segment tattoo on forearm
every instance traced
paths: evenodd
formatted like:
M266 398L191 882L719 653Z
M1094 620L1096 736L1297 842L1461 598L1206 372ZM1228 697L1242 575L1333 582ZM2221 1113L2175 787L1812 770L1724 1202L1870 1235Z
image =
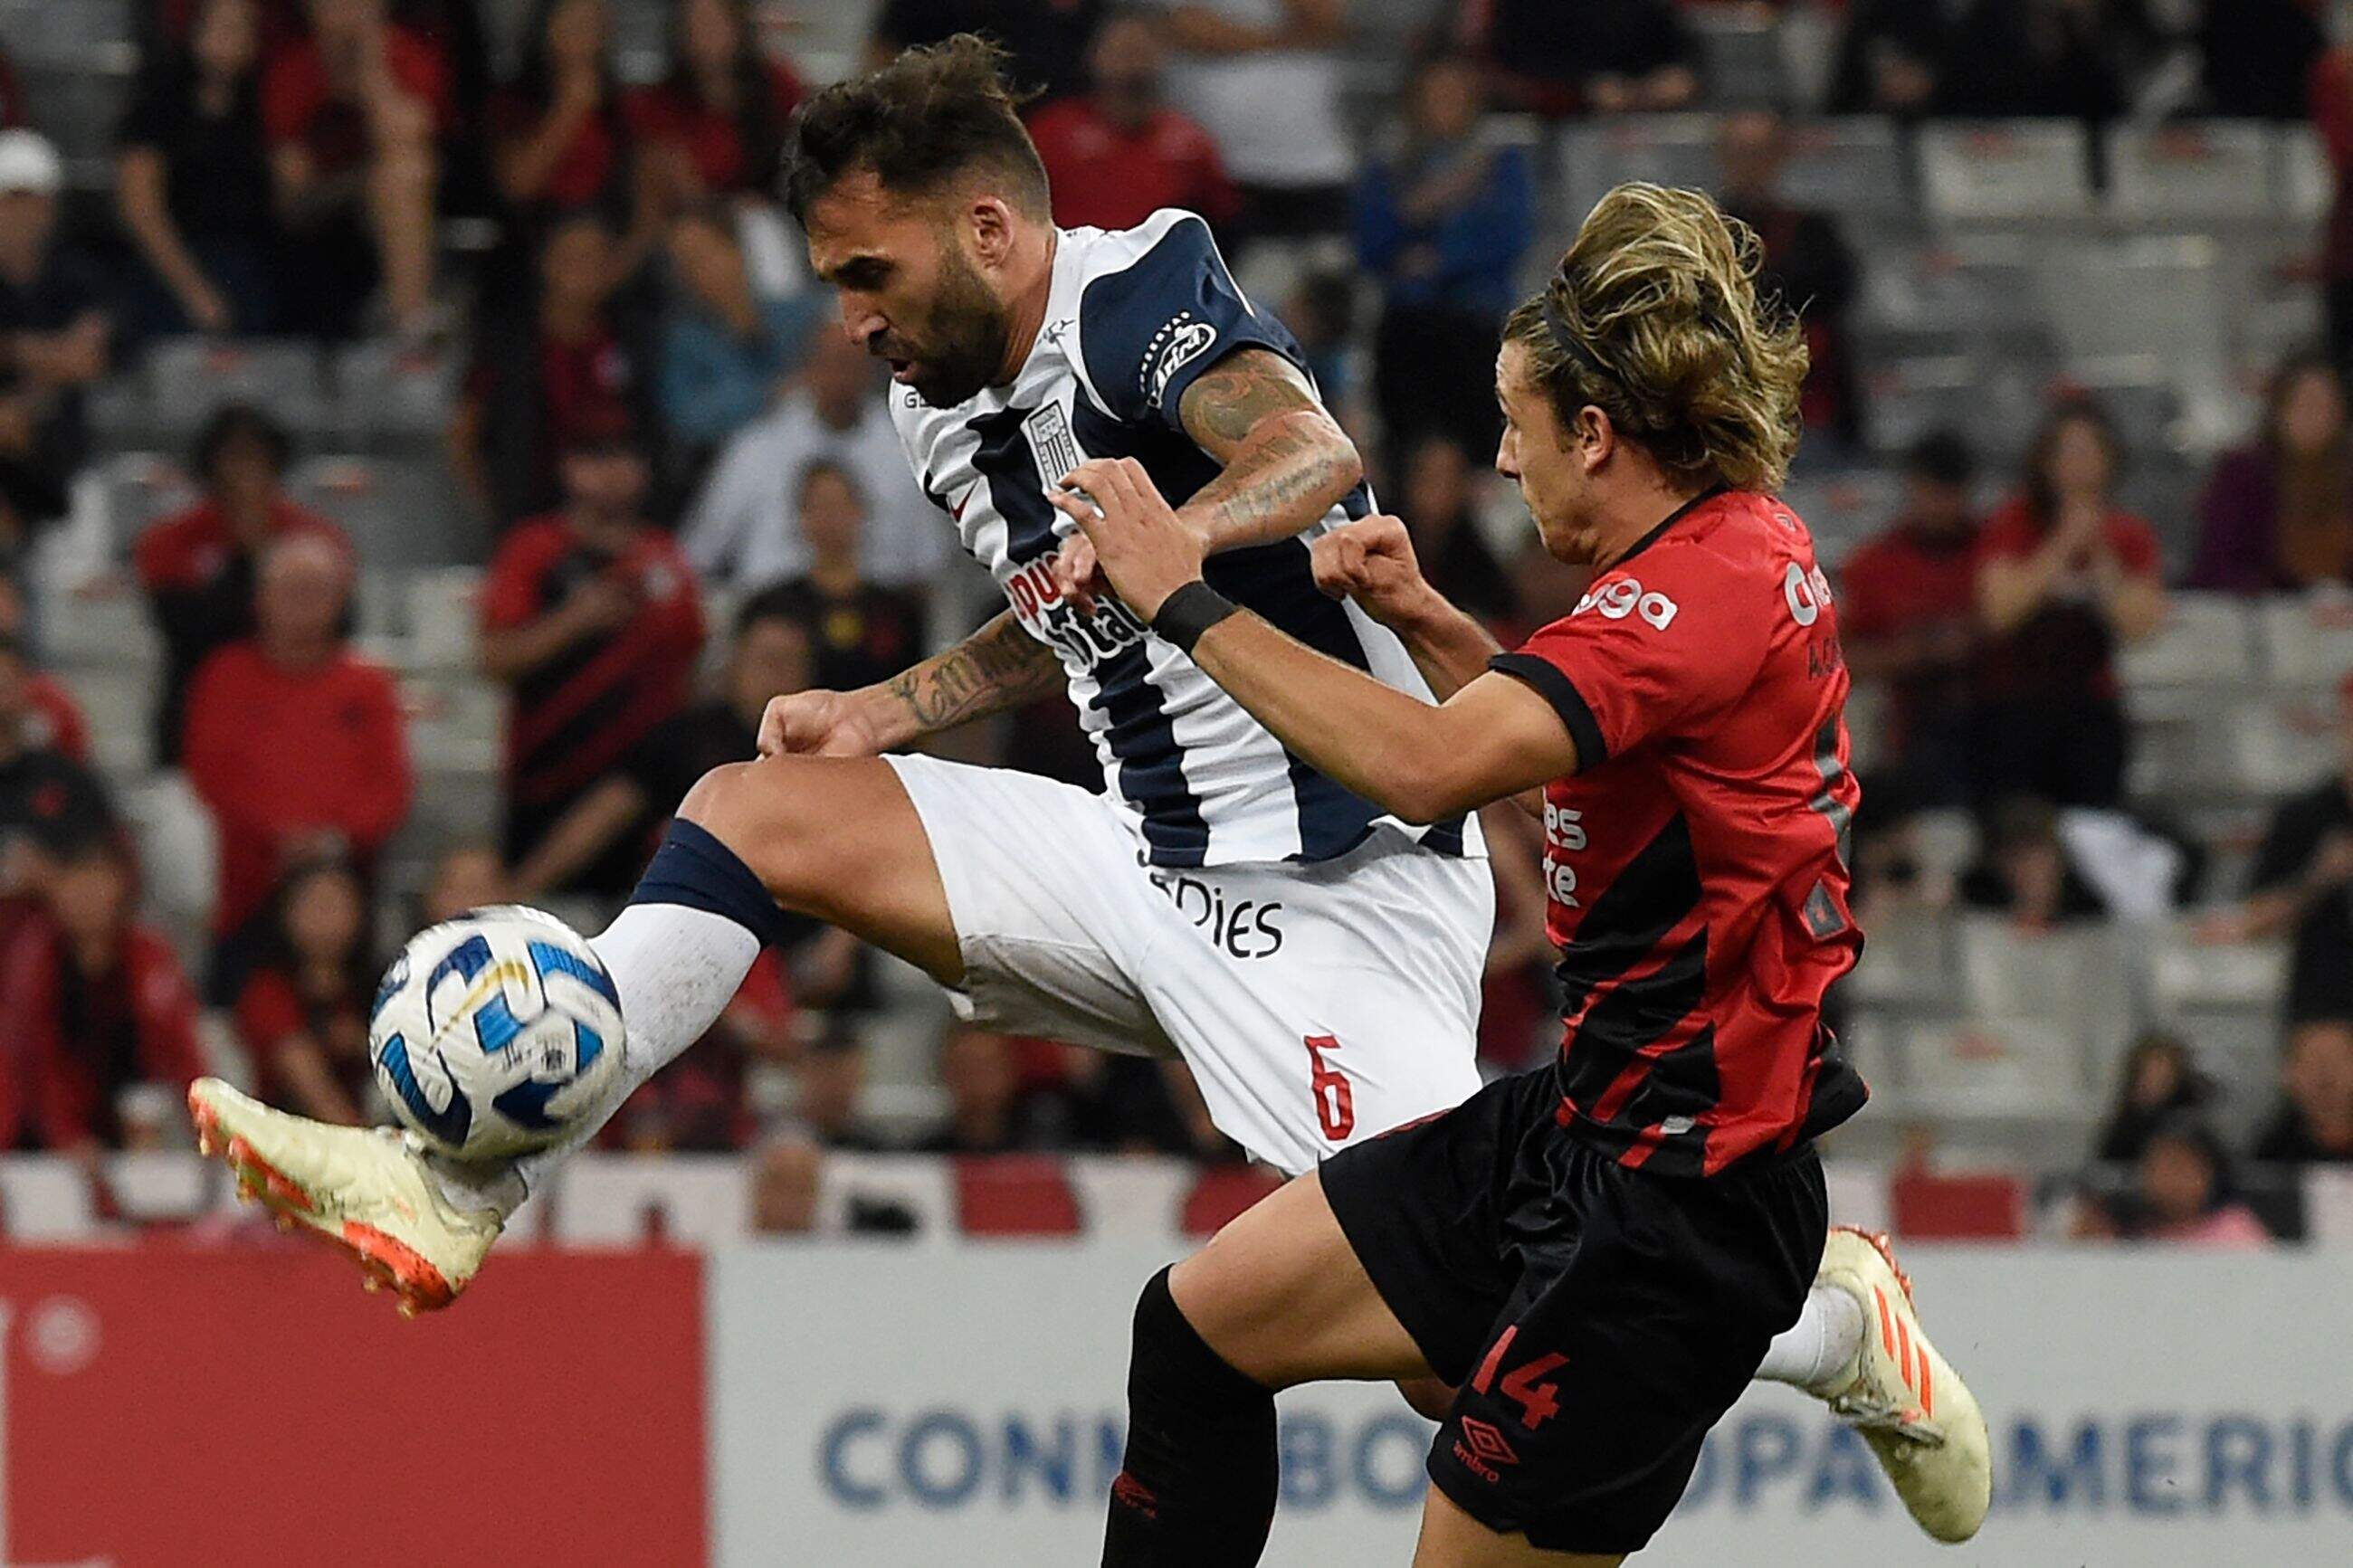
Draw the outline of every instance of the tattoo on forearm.
M1262 542L1273 532L1302 531L1350 489L1362 472L1356 455L1295 366L1267 350L1249 349L1233 354L1200 377L1186 393L1179 411L1187 431L1224 465L1221 474L1187 500L1187 511L1209 519L1212 544L1238 541Z
M1058 689L1064 683L1060 664L1053 651L1025 630L1009 612L1000 615L964 642L891 679L884 689L908 710L921 733L935 732L1012 709Z

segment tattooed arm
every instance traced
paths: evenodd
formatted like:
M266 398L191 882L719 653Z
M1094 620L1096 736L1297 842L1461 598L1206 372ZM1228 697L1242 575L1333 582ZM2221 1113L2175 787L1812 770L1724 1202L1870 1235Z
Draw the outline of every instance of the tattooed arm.
M1363 464L1352 442L1319 402L1303 372L1272 350L1250 346L1229 354L1185 390L1177 413L1187 433L1223 470L1178 509L1178 516L1198 531L1208 552L1266 543L1298 534L1317 521L1363 479Z
M1058 655L1029 634L1008 610L992 619L968 638L885 682L849 692L807 691L779 697L767 705L758 742L763 754L790 752L843 756L873 755L946 730L1019 707L1061 689L1065 679Z

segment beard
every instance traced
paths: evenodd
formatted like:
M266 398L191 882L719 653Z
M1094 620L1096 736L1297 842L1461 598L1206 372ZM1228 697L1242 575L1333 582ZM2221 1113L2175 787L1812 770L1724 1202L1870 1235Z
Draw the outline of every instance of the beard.
M956 407L985 389L1004 364L1010 339L1003 307L953 243L944 247L942 276L923 336L920 341L887 333L876 352L911 362L912 374L906 384L926 405L936 408Z

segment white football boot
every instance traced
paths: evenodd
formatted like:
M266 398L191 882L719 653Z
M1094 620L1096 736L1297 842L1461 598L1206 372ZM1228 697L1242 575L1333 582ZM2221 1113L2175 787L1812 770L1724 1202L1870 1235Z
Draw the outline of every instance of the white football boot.
M257 1198L276 1214L280 1229L301 1225L359 1261L368 1290L391 1286L404 1316L448 1306L470 1281L503 1226L499 1213L455 1205L443 1196L413 1136L392 1128L362 1129L323 1123L269 1108L216 1079L205 1078L191 1085L187 1097L202 1153L218 1156L237 1173L239 1199Z
M1915 1309L1910 1280L1896 1263L1886 1237L1849 1226L1835 1226L1829 1235L1815 1284L1839 1289L1856 1300L1863 1321L1862 1342L1853 1360L1812 1390L1864 1436L1916 1524L1939 1542L1965 1542L1978 1531L1989 1510L1991 1481L1989 1446L1983 1414L1965 1384L1925 1335Z

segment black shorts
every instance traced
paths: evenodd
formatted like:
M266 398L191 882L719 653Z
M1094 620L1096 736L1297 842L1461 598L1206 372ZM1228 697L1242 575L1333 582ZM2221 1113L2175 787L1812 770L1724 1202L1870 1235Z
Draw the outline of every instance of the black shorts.
M1811 1147L1749 1161L1711 1178L1646 1175L1557 1125L1556 1075L1548 1068L1497 1081L1451 1111L1347 1149L1322 1165L1324 1192L1370 1279L1438 1374L1459 1390L1428 1461L1432 1482L1477 1521L1547 1550L1612 1555L1640 1550L1672 1512L1694 1471L1704 1437L1751 1380L1773 1336L1796 1321L1820 1262L1828 1224L1823 1176Z

